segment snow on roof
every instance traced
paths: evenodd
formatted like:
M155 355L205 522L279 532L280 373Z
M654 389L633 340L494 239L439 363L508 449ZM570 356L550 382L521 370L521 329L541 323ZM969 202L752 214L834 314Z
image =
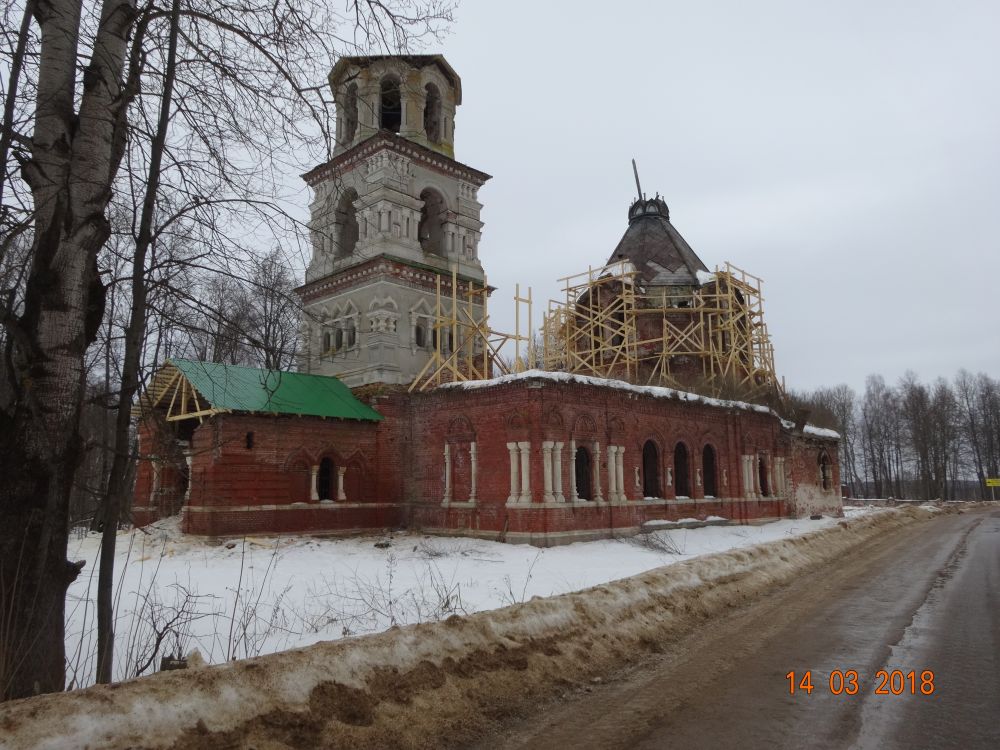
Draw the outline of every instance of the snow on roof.
M716 274L707 271L697 270L695 275L700 285L704 285L712 282L716 280Z
M838 432L831 429L818 427L811 425L806 425L803 431L804 433L812 436L839 440L840 436Z
M506 375L487 380L478 380L455 382L441 384L438 388L450 388L464 390L473 390L518 382L524 380L546 380L565 383L575 383L627 391L657 398L666 398L703 404L714 407L751 411L778 417L785 428L790 430L794 428L794 423L780 418L772 409L766 406L733 400L718 399L662 386L635 385L619 380L588 376L564 372L554 372L532 369L519 373ZM804 433L814 437L833 439L839 439L839 434L832 430L806 425Z

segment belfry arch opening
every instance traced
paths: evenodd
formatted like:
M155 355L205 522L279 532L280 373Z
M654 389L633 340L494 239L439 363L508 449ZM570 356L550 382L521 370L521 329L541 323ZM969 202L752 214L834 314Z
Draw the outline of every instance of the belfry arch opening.
M400 83L393 78L384 78L380 85L380 101L379 118L380 128L395 133L400 133L402 118L402 105Z
M581 446L577 448L574 462L577 498L584 500L592 500L591 473L592 469L590 453L585 447Z
M681 497L690 497L691 486L690 479L690 469L688 451L685 444L678 442L674 451L674 465L676 496Z
M422 191L419 196L423 203L418 231L418 238L422 249L425 253L442 256L444 255L445 222L447 207L443 198L437 191L429 188Z
M358 89L357 84L353 83L347 87L344 102L343 123L342 140L345 145L351 143L356 135L358 123Z
M647 440L644 444L642 454L643 478L643 489L644 497L651 498L656 498L661 497L659 463L659 452L655 443L651 440Z
M425 101L423 121L424 129L427 138L432 142L437 143L442 140L441 105L441 95L436 85L432 83L428 83L425 88Z
M359 198L357 193L353 188L345 191L338 202L335 219L338 233L338 256L348 256L355 250L359 237L359 229L354 202Z
M710 445L705 445L703 450L702 463L704 495L707 497L718 497L717 477L716 458L715 449Z

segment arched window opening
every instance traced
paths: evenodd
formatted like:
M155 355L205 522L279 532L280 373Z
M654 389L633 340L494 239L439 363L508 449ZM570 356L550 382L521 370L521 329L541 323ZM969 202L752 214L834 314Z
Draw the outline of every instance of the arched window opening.
M356 341L356 330L355 326L353 322L348 324L346 331L346 344L348 348L354 348Z
M830 490L832 487L832 468L830 459L827 453L825 452L820 454L818 461L819 465L821 486L823 490Z
M575 474L577 498L584 500L592 500L591 475L591 458L587 449L581 446L577 448L575 458Z
M674 475L676 492L676 496L681 497L690 497L690 475L689 460L687 448L684 443L678 443L675 448L674 455Z
M718 495L717 488L717 480L716 457L714 448L709 444L704 447L702 460L703 476L704 493L706 497L715 497Z
M344 338L344 333L343 328L337 327L335 331L334 340L334 347L335 351L339 351L343 348Z
M402 106L399 82L391 78L386 78L380 84L380 128L397 134L401 130Z
M758 469L760 492L762 497L769 497L771 494L768 478L767 465L764 457L760 456L758 459Z
M659 454L656 444L651 440L647 440L643 447L642 459L643 463L643 487L644 497L651 498L656 498L661 497L659 469Z
M440 142L441 138L441 97L438 88L432 83L428 83L425 88L424 125L425 134L430 141L436 143Z
M356 84L352 83L347 87L344 105L342 142L346 145L353 141L357 130L358 120L358 88Z
M338 203L335 215L335 222L337 226L338 240L338 256L348 256L355 250L359 237L359 228L354 203L358 198L357 192L353 189L348 189L341 197Z
M331 500L333 497L333 484L335 473L335 468L332 459L328 457L324 457L320 462L319 469L316 482L317 482L316 492L320 500Z
M421 247L425 253L437 255L444 255L444 227L447 208L442 196L434 190L426 189L419 196L424 203L418 228L418 237Z
M414 343L416 347L423 348L425 345L426 338L425 335L424 323L418 323L415 328L415 333L414 331L415 339Z
M332 337L329 331L323 333L322 342L322 352L325 353L329 352L332 346Z

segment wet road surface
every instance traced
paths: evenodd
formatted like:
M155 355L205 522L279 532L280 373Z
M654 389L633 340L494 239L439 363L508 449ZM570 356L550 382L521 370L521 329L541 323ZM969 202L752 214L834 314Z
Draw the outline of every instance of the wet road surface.
M820 572L814 572L743 609L715 622L616 679L542 708L538 716L482 743L489 748L637 748L644 750L675 748L847 748L897 750L919 748L1000 748L1000 509L946 516L896 531ZM812 693L797 688L806 670L810 672ZM857 694L847 673L843 684L835 673L857 672ZM787 673L795 672L796 691L791 695Z

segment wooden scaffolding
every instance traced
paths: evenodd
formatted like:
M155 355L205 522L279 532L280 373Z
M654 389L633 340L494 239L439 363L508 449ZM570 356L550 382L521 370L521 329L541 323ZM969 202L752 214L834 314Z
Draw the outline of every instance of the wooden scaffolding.
M443 383L489 379L525 369L530 358L531 344L530 335L521 335L520 331L522 306L527 305L527 321L529 334L531 329L531 292L529 287L526 297L522 297L519 285L515 294L516 333L511 334L494 330L489 323L488 301L491 290L485 280L481 284L459 277L454 266L451 272L449 290L441 288L450 280L440 274L436 276L434 319L430 326L432 347L429 360L409 387L409 391L424 391ZM515 347L512 361L500 351L511 342ZM530 355L526 358L519 356L523 344Z
M634 383L687 386L693 374L710 384L738 389L742 393L783 390L775 371L773 347L765 323L760 279L728 263L721 267L699 287L662 287L647 290L641 286L631 262L623 261L562 279L564 299L551 300L543 320L544 369L621 379Z

